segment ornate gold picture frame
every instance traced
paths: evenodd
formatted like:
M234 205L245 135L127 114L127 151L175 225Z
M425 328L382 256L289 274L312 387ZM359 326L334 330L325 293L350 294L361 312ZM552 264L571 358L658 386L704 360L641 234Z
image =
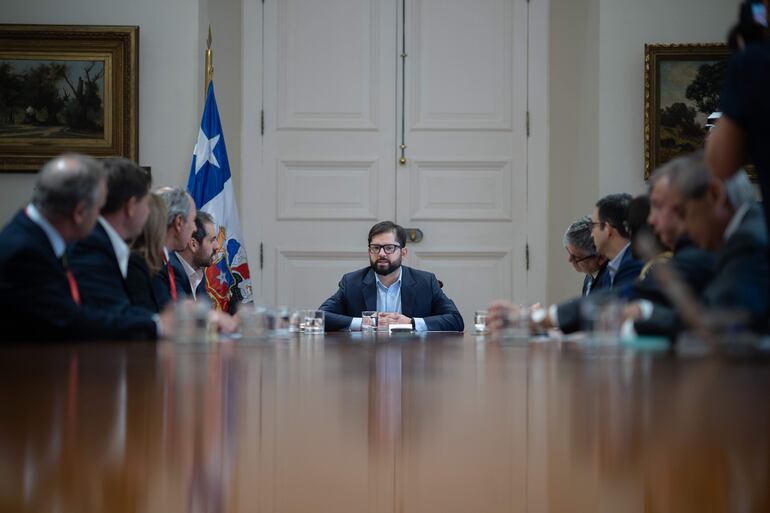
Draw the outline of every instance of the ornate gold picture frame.
M99 157L123 156L136 161L138 157L138 61L139 27L133 26L0 25L0 172L33 172L53 156L66 152L77 152Z
M645 152L644 167L645 181L656 168L675 157L689 153L703 147L707 131L705 126L708 115L719 110L719 98L724 80L729 50L724 43L706 43L702 44L645 44L644 127Z

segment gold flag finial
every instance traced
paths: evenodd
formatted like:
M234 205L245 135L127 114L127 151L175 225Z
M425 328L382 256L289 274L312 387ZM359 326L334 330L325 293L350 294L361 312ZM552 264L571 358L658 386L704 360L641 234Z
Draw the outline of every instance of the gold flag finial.
M213 74L214 70L213 63L213 57L211 48L212 42L212 36L211 27L210 23L208 29L207 48L205 54L205 71L204 94L204 102L206 97L209 84L213 79Z

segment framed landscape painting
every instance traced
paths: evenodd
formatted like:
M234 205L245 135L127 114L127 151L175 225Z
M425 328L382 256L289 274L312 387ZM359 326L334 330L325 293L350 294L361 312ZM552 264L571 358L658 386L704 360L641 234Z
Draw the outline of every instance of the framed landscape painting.
M108 26L20 25L0 24L0 172L37 171L44 162L56 155L66 152L77 152L99 157L123 156L136 161L138 157L138 27Z
M645 44L645 109L644 122L645 158L644 177L646 181L656 168L674 158L703 148L707 132L706 121L709 115L719 110L719 98L725 78L727 60L730 53L726 44L711 43L707 44Z

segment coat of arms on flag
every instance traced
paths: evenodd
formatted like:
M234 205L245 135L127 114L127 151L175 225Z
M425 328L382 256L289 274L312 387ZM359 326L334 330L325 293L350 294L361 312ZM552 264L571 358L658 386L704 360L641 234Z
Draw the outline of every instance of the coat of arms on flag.
M231 304L252 301L251 281L245 249L242 243L241 228L234 195L228 158L218 110L214 93L213 81L209 82L203 115L193 155L187 189L195 201L197 208L212 215L217 225L219 248L206 272L206 290L218 309L229 311Z

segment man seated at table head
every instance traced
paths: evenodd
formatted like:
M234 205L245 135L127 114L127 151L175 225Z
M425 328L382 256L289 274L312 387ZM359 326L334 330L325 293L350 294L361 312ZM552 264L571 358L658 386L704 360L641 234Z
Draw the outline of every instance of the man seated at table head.
M182 300L189 295L184 291L190 287L183 267L175 252L184 250L188 243L195 229L196 208L193 198L182 188L163 187L157 191L167 207L167 219L166 242L164 248L164 264L157 275L152 278L156 297L161 307L172 301Z
M214 218L209 213L198 211L195 218L195 229L185 249L175 252L183 268L187 280L184 285L185 292L194 300L208 300L205 278L205 269L211 265L214 256L219 248Z
M597 254L592 235L592 221L590 216L583 216L568 227L563 239L563 244L568 255L568 260L576 271L585 274L581 295L585 296L601 288L596 285L602 273L606 272L606 265L608 261L605 256Z
M140 234L149 214L149 206L151 178L148 172L129 159L121 158L113 158L104 160L104 166L108 191L106 202L96 225L89 235L72 246L69 252L69 261L79 285L82 303L100 308L129 307L130 301L126 281L130 251L128 243Z
M0 318L3 326L5 340L38 340L47 341L103 339L152 338L157 336L157 323L148 315L124 315L109 309L99 309L86 305L82 305L78 283L69 267L65 251L66 245L84 238L93 230L107 196L103 165L87 156L68 154L53 159L44 166L37 177L32 201L9 222L0 234Z
M400 226L388 220L376 224L370 230L368 237L369 266L344 275L340 281L338 290L319 307L326 312L326 330L333 331L349 329L353 331L361 330L361 315L363 311L376 311L381 313L380 321L389 324L411 324L416 331L464 331L463 320L453 301L444 294L435 275L402 265L402 258L407 256L406 231Z

